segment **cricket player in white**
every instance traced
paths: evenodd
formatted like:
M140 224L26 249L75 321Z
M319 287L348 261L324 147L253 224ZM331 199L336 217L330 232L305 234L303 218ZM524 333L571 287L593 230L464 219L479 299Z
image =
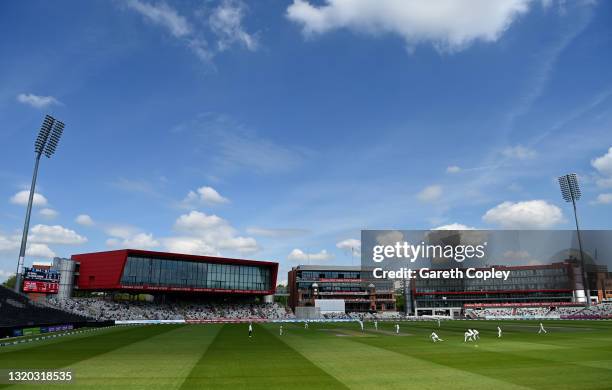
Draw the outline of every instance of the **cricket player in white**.
M498 333L498 338L501 338L502 336L502 330L500 326L497 327Z
M362 333L364 330L364 324L362 320L358 320Z
M438 328L440 328L441 324L441 322L439 318L437 320Z
M309 325L308 322L305 322L304 324L304 328L307 329L308 329Z
M472 329L473 337L474 335L474 340L478 340L479 338L479 333L476 329Z
M543 333L547 333L546 329L544 327L542 322L540 322L539 326L540 324L540 327L538 333L539 334L543 332Z
M440 341L444 341L443 339L439 338L439 336L434 332L432 332L430 338L431 336L431 338L434 343Z
M374 324L375 330L378 330L378 322L376 321L374 321Z
M251 338L253 333L253 330L252 323L249 323L248 332L249 330L249 338Z
M396 334L399 334L400 328L399 324L396 324L395 328L396 326Z
M283 334L283 327L281 324L279 330L279 335L282 336Z
M468 329L464 334L464 342L471 341L473 341L473 338L474 334L471 329Z

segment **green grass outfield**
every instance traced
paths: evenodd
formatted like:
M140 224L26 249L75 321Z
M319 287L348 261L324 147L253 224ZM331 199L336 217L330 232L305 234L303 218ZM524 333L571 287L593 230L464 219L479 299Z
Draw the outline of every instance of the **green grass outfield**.
M404 389L612 389L612 321L545 321L549 334L537 335L538 323L529 321L445 321L439 330L434 322L401 322L401 335L394 335L394 323L379 323L379 332L373 331L371 323L366 323L366 333L361 333L357 323L312 323L307 331L302 324L284 324L284 336L278 336L279 324L254 324L254 338L247 338L247 324L159 325L110 328L84 334L0 348L0 369L70 369L75 377L74 383L59 385L55 384L1 385L10 388L129 389L308 389L341 388L374 389L379 388ZM479 329L482 339L476 343L463 343L463 333L468 326ZM433 329L446 341L434 344L428 338ZM499 323L504 330L504 337L497 340L496 327Z

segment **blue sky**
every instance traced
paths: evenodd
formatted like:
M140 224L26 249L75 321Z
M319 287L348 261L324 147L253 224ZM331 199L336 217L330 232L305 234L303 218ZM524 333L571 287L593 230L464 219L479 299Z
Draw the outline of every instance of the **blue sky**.
M302 262L351 264L351 247L357 247L360 229L426 229L455 224L478 228L572 228L572 211L560 198L556 176L572 171L579 175L584 195L578 207L584 228L609 230L612 208L612 3L601 1L474 0L429 2L421 1L180 1L133 0L129 1L17 1L0 3L0 146L0 280L14 271L25 210L23 199L33 167L33 142L44 114L49 113L67 123L56 156L42 160L26 264L50 256L128 247L281 261L281 281L291 266Z

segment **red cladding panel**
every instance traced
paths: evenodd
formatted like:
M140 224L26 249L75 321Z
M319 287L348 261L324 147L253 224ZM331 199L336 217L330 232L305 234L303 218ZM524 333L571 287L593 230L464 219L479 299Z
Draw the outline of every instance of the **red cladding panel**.
M78 283L79 289L90 290L101 289L126 289L144 291L197 291L224 292L221 290L168 288L144 286L120 286L120 280L128 255L176 260L184 260L242 265L266 266L271 269L272 288L268 291L254 291L250 293L269 295L275 293L279 263L274 262L249 260L180 254L138 250L127 249L122 250L72 255L71 259L80 263ZM225 290L229 293L249 293L245 291Z
M79 270L78 285L79 289L110 289L118 287L123 269L127 259L128 254L128 250L120 250L116 251L112 251L72 255L71 259L80 263Z

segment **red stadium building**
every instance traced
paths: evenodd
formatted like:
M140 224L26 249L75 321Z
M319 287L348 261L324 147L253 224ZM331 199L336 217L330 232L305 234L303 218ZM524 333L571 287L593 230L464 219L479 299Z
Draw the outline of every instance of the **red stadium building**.
M264 296L274 294L277 279L278 263L273 262L202 256L126 249L120 250L72 255L71 260L75 263L74 288L81 291L132 292L153 294L157 293L226 294L249 296Z

